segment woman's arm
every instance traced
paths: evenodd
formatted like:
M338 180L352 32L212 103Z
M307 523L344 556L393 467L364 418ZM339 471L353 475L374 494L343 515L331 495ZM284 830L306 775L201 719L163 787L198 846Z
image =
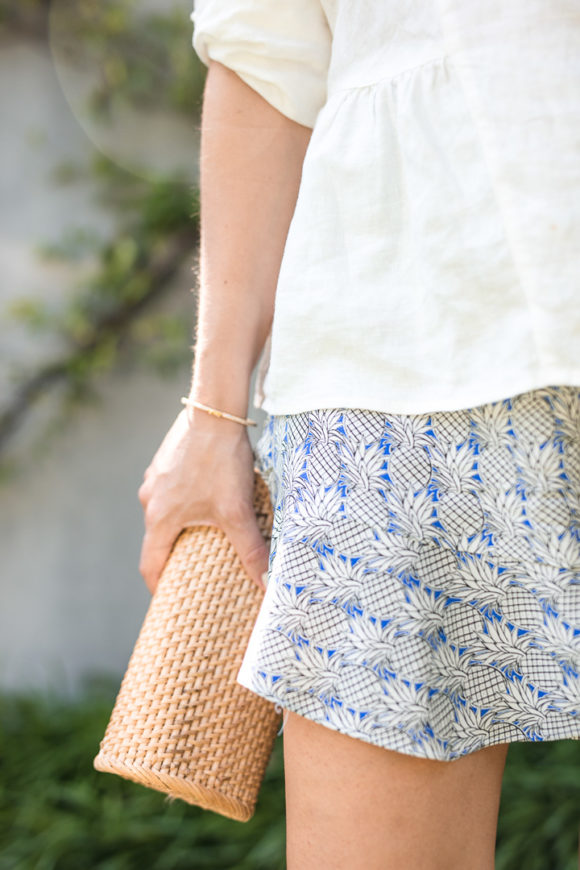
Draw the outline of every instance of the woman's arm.
M201 231L199 309L190 395L203 403L242 417L247 411L251 375L270 328L279 268L299 186L302 165L311 130L283 115L227 67L213 60L209 65L202 108L200 177ZM139 568L152 595L175 539L183 527L198 524L217 525L226 532L249 575L259 584L268 564L268 548L259 530L253 508L253 455L246 426L188 406L178 414L145 473L138 495L145 513L145 530Z
M200 173L201 232L199 307L191 395L202 402L240 416L246 416L250 378L271 326L276 284L284 247L298 192L302 165L311 129L291 120L274 108L230 69L216 61L211 61L207 75L202 112ZM224 423L205 414L214 424ZM194 410L199 417L205 412Z

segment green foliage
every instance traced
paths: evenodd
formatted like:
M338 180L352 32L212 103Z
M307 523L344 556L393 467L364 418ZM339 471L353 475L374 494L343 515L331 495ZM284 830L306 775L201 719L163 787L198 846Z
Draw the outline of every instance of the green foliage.
M52 38L58 49L65 57L67 62L84 69L99 70L98 80L91 93L90 107L95 115L105 120L116 107L129 103L134 107L147 108L157 105L190 115L199 105L206 70L192 48L192 26L189 15L194 3L180 2L162 13L155 11L143 11L135 0L55 0L52 11Z
M183 254L193 256L198 230L198 193L181 177L146 180L125 171L101 155L95 155L91 170L99 185L99 199L117 211L119 226L113 237L101 243L80 226L66 234L60 243L42 247L38 253L48 260L74 262L90 259L94 264L92 270L77 285L70 288L67 304L55 308L51 301L22 296L6 308L6 314L35 330L43 329L57 334L66 343L81 350L88 345L98 343L104 320L119 314L123 307L135 306L154 292L157 276L154 266L156 257L176 234L183 233L189 237L190 244ZM110 335L102 334L103 343L109 345ZM90 360L86 359L85 368L90 371ZM189 336L192 324L187 324Z
M78 701L34 692L6 695L0 699L0 870L135 870L140 867L157 870L281 870L285 867L285 830L282 737L276 740L253 820L242 824L177 800L171 802L162 794L110 774L95 771L92 764L109 718L118 685L112 678L88 679ZM579 744L571 740L543 744L513 744L509 750L500 811L496 870L577 870L578 825L580 812Z
M243 824L178 800L169 802L163 794L111 774L95 771L93 765L118 687L109 681L88 684L79 702L32 693L3 697L0 711L0 870L133 870L142 866L150 870L281 870L285 865L284 801L281 740L277 738L253 819Z
M98 401L97 382L102 375L124 369L139 367L168 378L191 364L196 305L191 299L191 317L166 312L162 303L184 264L193 263L199 235L199 192L180 176L151 178L131 174L100 155L95 155L90 172L97 185L99 201L116 212L116 230L110 239L98 240L80 226L64 236L59 244L43 247L38 253L49 260L83 265L82 277L67 287L59 299L24 294L3 309L5 329L16 322L34 334L50 335L61 350L57 357L40 364L32 375L26 367L13 370L14 399L0 415L0 444L28 409L51 388L60 387L59 400L48 423L37 433L28 455L44 451L66 427L71 416L83 403ZM20 471L13 457L0 461L0 484L11 480Z
M189 179L176 174L163 176L141 166L128 171L95 151L87 171L69 163L54 167L53 181L58 184L85 183L99 203L114 214L114 229L107 240L80 226L75 215L59 242L39 247L38 255L48 261L60 261L75 267L76 277L55 300L33 288L2 311L2 327L8 331L16 324L36 336L46 335L61 352L32 369L16 360L8 373L14 393L0 410L0 452L34 405L51 390L58 398L44 432L39 432L28 453L47 448L51 439L66 428L68 419L81 403L98 400L97 383L100 376L124 367L148 368L164 378L191 364L195 313L192 299L191 318L169 314L162 306L183 266L195 256L199 234L199 198ZM93 83L86 108L104 125L115 108L160 109L186 114L193 121L198 117L206 71L192 48L191 3L179 0L160 13L145 9L134 0L26 0L21 4L0 0L0 39L21 35L49 43L56 64L88 75ZM18 474L17 458L0 456L0 484Z
M198 194L183 178L162 178L147 181L124 171L99 154L94 160L92 170L99 183L99 198L117 210L119 225L112 239L100 242L80 226L65 235L58 244L42 247L38 253L49 261L77 262L89 259L94 267L77 285L70 287L66 304L55 305L50 299L22 296L5 307L5 315L34 331L51 332L63 340L64 345L81 351L95 344L110 346L110 335L103 330L103 324L127 307L138 308L138 303L148 298L156 288L155 260L170 240L180 233L189 238L190 244L183 253L193 255L198 232ZM188 353L183 343L185 332L167 331L164 326L159 332L180 340ZM92 369L88 357L84 362L87 374ZM71 371L81 364L76 358ZM167 324L167 318L162 316L160 323ZM191 331L191 324L187 324L187 336Z
M496 870L579 870L580 804L580 744L576 741L564 740L555 742L512 745L509 750L500 811Z
M206 70L192 48L192 26L189 15L194 3L187 0L176 0L162 12L144 9L136 0L18 0L0 0L0 36L8 39L16 33L49 38L56 61L96 75L86 109L105 122L115 109L128 105L145 109L158 106L188 115L199 109Z

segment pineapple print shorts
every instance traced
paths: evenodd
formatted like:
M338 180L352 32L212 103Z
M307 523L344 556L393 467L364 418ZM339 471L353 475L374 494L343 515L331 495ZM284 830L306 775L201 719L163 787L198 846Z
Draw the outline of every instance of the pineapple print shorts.
M267 587L236 681L272 702L335 730L382 747L425 758L451 760L489 745L517 741L541 741L580 737L580 387L550 386L468 409L411 416L360 409L330 408L268 417L255 448L255 462L269 486L274 512Z

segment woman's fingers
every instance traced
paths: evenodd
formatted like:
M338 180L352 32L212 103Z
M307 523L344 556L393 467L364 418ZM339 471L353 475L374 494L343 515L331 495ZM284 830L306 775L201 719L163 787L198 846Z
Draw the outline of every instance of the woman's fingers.
M142 542L139 569L152 596L153 595L177 534L169 537L156 528L146 531Z
M268 569L269 548L260 531L253 509L244 503L232 504L224 510L219 523L212 524L222 528L236 551L248 575L264 591L263 575ZM197 525L202 523L185 523L174 526L172 530L168 530L167 525L160 522L156 524L148 523L143 539L140 558L139 569L151 594L153 595L174 542L182 529L190 525ZM144 500L141 493L140 500Z
M231 509L224 518L221 525L240 558L247 573L250 577L261 589L265 589L263 574L267 571L269 558L269 548L259 528L253 507L243 504L236 509Z

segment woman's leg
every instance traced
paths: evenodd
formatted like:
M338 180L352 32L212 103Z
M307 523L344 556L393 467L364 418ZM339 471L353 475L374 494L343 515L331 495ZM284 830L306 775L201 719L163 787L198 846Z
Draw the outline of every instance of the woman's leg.
M492 870L502 778L508 746L504 744L480 750L451 762L420 759L382 748L338 732L292 712L285 712L284 747L287 829L287 870Z

